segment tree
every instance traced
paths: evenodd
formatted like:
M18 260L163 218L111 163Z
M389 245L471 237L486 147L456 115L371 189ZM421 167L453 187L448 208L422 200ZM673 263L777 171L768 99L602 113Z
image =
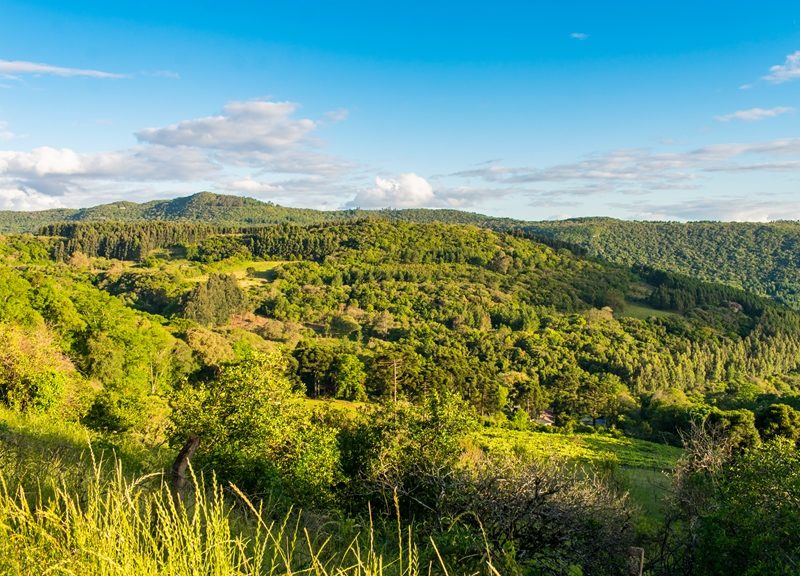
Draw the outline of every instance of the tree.
M223 324L227 323L232 315L243 312L246 307L246 297L239 286L235 276L224 274L211 274L206 282L196 285L186 296L183 303L183 313L185 317L204 325Z
M599 476L586 476L585 472L550 461L522 460L506 457L502 459L484 457L468 468L459 470L448 494L447 507L458 521L472 525L483 537L471 552L480 558L484 547L488 547L496 567L504 573L617 575L627 573L625 569L629 546L633 543L634 527L626 494L621 494Z
M330 396L334 394L335 389L331 384L331 374L334 363L334 352L330 346L319 345L311 341L305 341L300 343L294 351L293 356L297 362L297 375L305 385L307 394L315 398L325 395Z
M789 405L783 404L772 404L757 414L756 421L756 425L763 440L770 440L778 437L782 437L794 441L800 440L800 413Z
M719 429L696 425L688 437L684 456L675 468L673 494L663 533L659 538L661 547L652 564L656 575L677 574L687 576L722 576L730 574L796 574L800 559L800 533L797 529L800 519L800 455L793 442L780 438L742 450L736 446L736 439L726 435Z
M343 338L358 334L361 327L359 323L352 316L345 314L335 314L330 321L330 332L332 336Z
M181 444L194 437L200 439L196 457L201 464L244 489L258 491L280 489L294 496L316 501L330 497L332 488L339 479L339 458L335 431L312 416L305 408L300 395L293 391L291 381L286 377L286 360L278 353L253 353L241 363L223 365L216 377L195 387L187 386L174 395L170 438L174 444Z
M463 450L460 443L464 433L475 425L474 416L464 401L452 394L432 393L423 405L415 406L404 402L387 404L363 414L355 427L344 434L342 445L343 470L353 479L353 502L363 506L363 496L372 501L388 516L394 511L394 497L398 498L402 514L409 518L433 518L440 522L445 512L442 508L447 490L453 480L457 464Z
M754 447L760 443L760 437L755 424L755 416L751 411L743 409L737 410L723 411L718 409L712 409L708 415L704 423L706 427L718 429L726 436L734 448L740 450Z
M363 363L354 354L343 354L337 359L333 374L333 379L336 391L336 398L360 402L366 401L367 397L365 388L366 374Z

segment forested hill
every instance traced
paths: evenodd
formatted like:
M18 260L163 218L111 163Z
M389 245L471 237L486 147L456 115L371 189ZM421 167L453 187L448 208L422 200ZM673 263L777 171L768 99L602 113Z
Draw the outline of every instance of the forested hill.
M607 218L587 218L548 222L529 222L491 217L462 211L421 209L368 211L362 210L324 211L283 207L249 198L202 192L188 197L144 203L120 202L83 209L61 209L36 212L0 212L0 233L36 232L46 225L62 222L113 222L162 221L204 223L226 228L288 223L304 225L357 220L371 215L389 220L421 223L440 222L454 224L469 224L501 231L518 231L542 240L555 247L569 246L581 253L626 266L641 266L684 274L698 279L722 283L773 298L795 308L800 308L800 222L749 223L695 222L690 223L621 221Z
M604 218L589 218L550 222L525 223L522 227L535 235L579 248L591 255L611 262L632 266L641 265L663 270L677 272L703 280L719 282L771 297L795 308L800 308L800 222L751 223L729 222L694 222L688 223L623 221Z
M0 233L36 232L42 226L58 222L107 221L123 222L160 220L169 221L201 222L228 225L272 224L290 222L301 224L315 223L352 217L350 211L329 212L307 209L288 208L246 197L201 192L194 195L167 200L158 200L145 203L119 202L79 209L58 209L30 212L0 211Z
M245 197L200 192L194 195L167 200L158 200L145 203L120 202L79 209L57 209L24 212L12 211L0 211L0 233L36 232L43 226L59 222L112 221L117 222L162 221L210 223L223 226L262 225L283 223L310 224L361 218L368 214L377 215L392 220L405 220L419 222L431 222L468 223L486 226L504 221L482 215L454 210L436 210L424 209L363 211L359 210L324 211L309 209L289 208Z
M81 431L139 465L144 473L167 469L159 453L171 459L194 446L192 470L259 499L258 506L236 506L248 519L230 518L258 533L285 509L310 508L313 528L287 520L288 539L343 548L348 566L356 536L316 538L320 519L335 532L341 526L378 526L375 543L394 542L397 519L423 531L417 541L431 543L427 558L441 557L475 575L488 547L512 569L484 573L621 574L636 517L657 524L663 514L654 494L667 493L662 469L672 466L678 452L644 442L634 471L615 452L634 444L629 437L675 443L700 422L739 449L785 447L800 434L800 313L739 290L653 270L637 270L575 255L525 237L472 225L403 222L371 217L319 224L229 227L199 222L72 222L45 226L40 235L0 235L0 465L32 482L24 493L0 477L0 510L18 510L6 531L22 534L31 557L65 539L56 559L77 557L70 521L107 517L82 491L95 485L91 470L75 465L63 474L74 484L54 482L57 492L82 501L46 508L27 505L26 495L47 494L42 475L62 471L62 451L32 452L14 422L48 422L49 430ZM152 537L161 510L199 510L174 504L174 493L162 492L172 508L150 506L120 483L111 492L143 514L135 525L140 537L115 532L130 516L116 515L105 525L83 529L120 542L172 542L177 524L196 534L223 534L231 547L244 537L182 519ZM607 446L596 467L569 448L570 462L534 460L537 444L549 455L565 437L572 447ZM645 490L641 517L616 490L617 483ZM797 478L794 448L789 471L770 456L764 479ZM781 481L757 490L783 504L787 492ZM549 433L532 437L542 416L555 419ZM39 523L44 516L58 536L43 542ZM792 534L793 515L772 532ZM262 508L270 517L264 525L250 516ZM19 538L5 557L19 558ZM745 500L746 510L773 516ZM469 519L469 524L449 525L453 516ZM703 486L717 486L702 469ZM16 531L19 514L32 516ZM541 481L540 469L559 476ZM525 517L525 531L510 526ZM28 567L10 573L45 573ZM18 494L21 505L3 505ZM98 573L78 567L72 573Z

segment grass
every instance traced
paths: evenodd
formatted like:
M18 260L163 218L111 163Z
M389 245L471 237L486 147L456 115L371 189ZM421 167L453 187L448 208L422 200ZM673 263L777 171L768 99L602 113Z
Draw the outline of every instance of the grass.
M681 450L674 447L626 437L617 437L605 434L566 434L518 431L496 428L483 429L475 437L475 441L481 448L490 453L525 453L535 457L564 459L598 465L609 463L619 466L665 470L671 469L681 454Z
M472 440L486 452L498 454L521 455L571 461L588 465L595 470L609 472L622 489L628 491L631 501L638 509L636 523L641 535L652 535L662 523L670 484L669 472L673 469L682 452L679 448L626 437L617 437L605 434L566 434L535 432L525 432L493 428L481 430Z
M233 486L223 487L213 479L193 478L195 488L178 497L169 490L161 472L131 474L130 468L141 468L144 464L135 460L142 454L124 453L131 466L123 465L122 454L92 447L99 439L79 425L0 410L0 574L55 574L125 576L161 574L195 576L308 574L316 576L411 576L447 573L432 539L421 553L417 541L428 542L411 527L374 525L311 512L285 509L282 503L268 499L255 503Z
M425 538L413 527L387 524L375 529L372 523L286 509L266 498L260 505L248 499L233 486L223 487L213 480L195 480L196 489L177 499L165 485L162 473L172 454L155 449L133 448L121 438L111 444L78 424L52 420L44 416L22 415L0 408L0 574L142 575L146 574L205 575L251 575L312 574L316 576L407 576L460 573L457 566L447 570L434 541ZM612 462L614 475L642 511L637 521L643 533L654 531L663 514L663 495L670 485L667 476L656 468L671 468L680 453L676 448L602 434L568 435L485 428L471 439L486 452L501 454L505 451L575 460L603 470ZM358 405L337 401L337 407L352 413ZM484 559L481 573L499 575ZM113 451L93 448L91 442L113 447Z
M276 522L263 507L255 505L233 486L226 494L213 480L206 489L201 480L193 494L181 498L172 494L156 474L127 480L120 465L115 465L113 475L103 474L103 463L95 463L93 476L81 492L55 484L53 496L45 497L15 485L0 471L0 574L61 574L119 576L166 574L173 576L196 576L305 574L347 576L388 575L407 576L441 571L431 562L423 569L410 532L399 531L398 551L390 558L375 548L372 533L358 534L344 545L332 545L332 537L316 536L301 525L300 516L291 513Z
M206 282L210 273L222 273L234 275L238 280L241 287L245 287L264 284L270 281L273 275L271 273L275 268L285 263L284 261L263 261L251 260L243 261L235 260L224 260L216 263L204 264L197 263L186 260L171 260L165 266L165 271L180 271L188 282ZM248 269L256 270L254 275L248 274Z
M639 302L626 302L624 308L619 314L620 315L626 317L631 317L636 319L645 320L651 317L661 318L662 317L669 317L678 315L674 312L656 309Z
M667 472L658 470L638 468L620 468L617 472L621 486L628 491L631 500L640 509L636 517L637 529L643 534L654 534L662 526L666 509L667 499L671 486L671 481Z

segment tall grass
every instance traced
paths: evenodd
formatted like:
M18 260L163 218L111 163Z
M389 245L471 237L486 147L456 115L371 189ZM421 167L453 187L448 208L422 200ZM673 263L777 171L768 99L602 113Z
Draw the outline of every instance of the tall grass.
M390 557L377 549L373 531L368 528L344 544L311 532L302 525L302 515L290 513L278 521L272 520L269 511L251 501L234 487L224 491L216 481L197 480L195 490L184 496L176 496L166 487L159 474L127 479L119 462L107 473L102 463L96 461L93 474L81 488L63 484L45 489L27 489L0 472L0 574L141 575L195 576L309 574L316 576L341 575L363 576L381 575L414 576L425 573L448 573L441 562L422 564L410 530L397 529L397 548Z

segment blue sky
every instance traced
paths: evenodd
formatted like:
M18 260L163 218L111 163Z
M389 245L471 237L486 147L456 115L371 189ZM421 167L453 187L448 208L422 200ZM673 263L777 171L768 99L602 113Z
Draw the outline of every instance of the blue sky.
M301 0L272 2L21 2L0 0L0 209L32 209L171 197L203 190L245 195L286 205L332 209L346 207L448 207L528 219L597 215L644 219L800 220L800 5L796 2L515 2L314 2Z

